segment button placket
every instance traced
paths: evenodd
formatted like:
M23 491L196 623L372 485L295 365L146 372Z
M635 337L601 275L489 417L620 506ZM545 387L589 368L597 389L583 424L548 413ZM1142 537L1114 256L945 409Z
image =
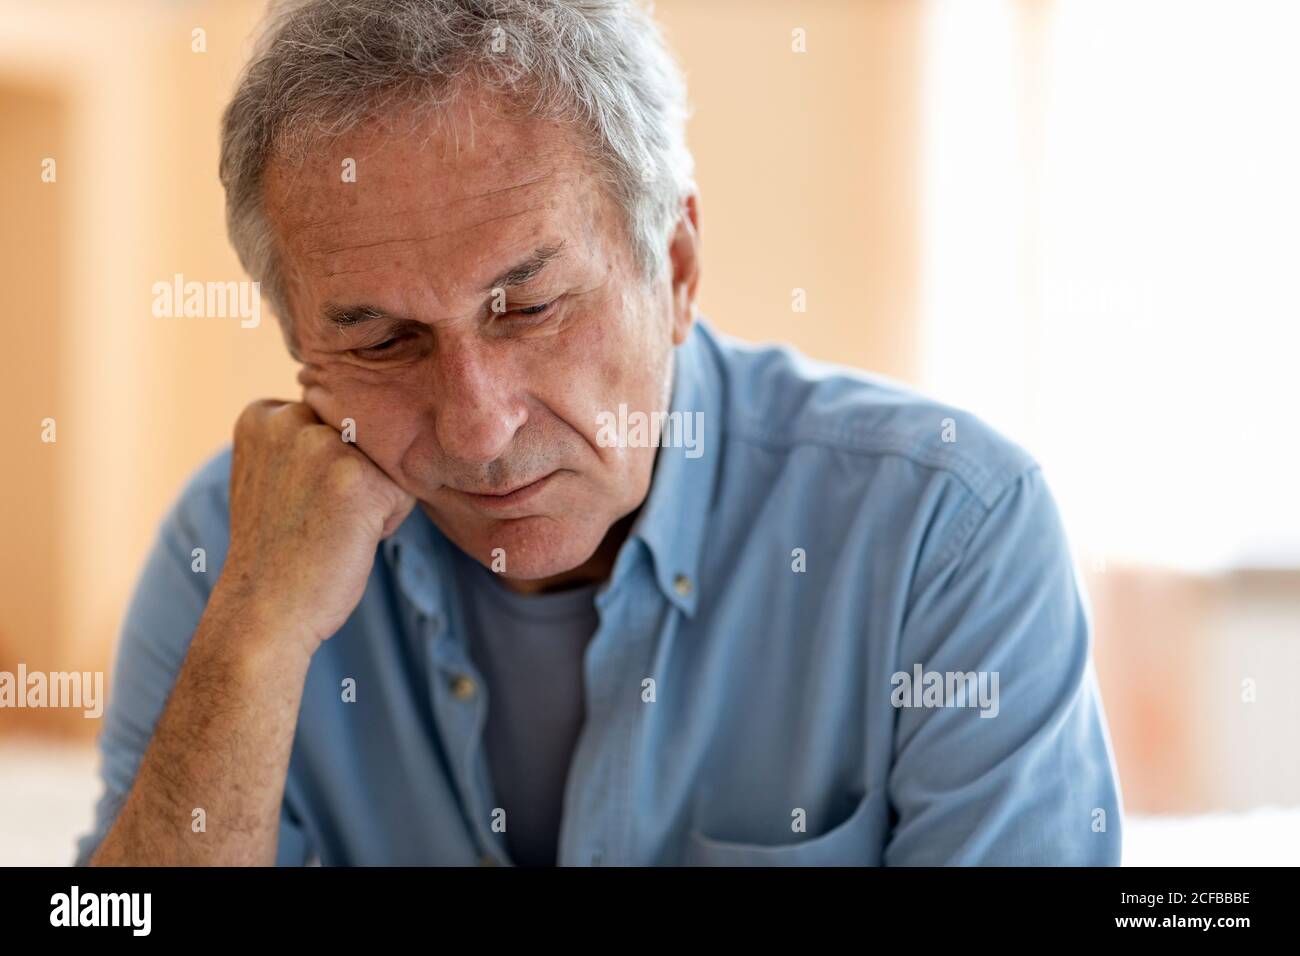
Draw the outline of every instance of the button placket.
M648 663L664 611L670 611L656 584L642 566L611 599L601 614L601 624L588 649L585 668L586 716L567 780L560 840L560 865L619 865L631 862L633 829L632 772L632 747L642 714L635 705L644 674L636 673ZM599 833L590 829L598 824Z
M492 857L495 865L505 854L504 845L490 827L486 798L477 769L480 758L482 732L486 719L487 691L480 675L455 642L445 640L431 641L430 654L431 679L430 695L436 721L449 758L450 769L466 821L482 851L482 857Z
M480 863L488 859L492 865L510 865L503 837L492 832L487 813L490 787L485 764L480 758L482 730L486 719L486 686L468 658L468 652L450 624L456 617L456 594L444 592L438 583L449 576L445 553L436 542L429 553L417 547L404 547L396 537L388 540L388 557L412 617L407 618L424 650L428 685L428 699L438 740L446 757L452 785L467 829L466 838L480 848Z

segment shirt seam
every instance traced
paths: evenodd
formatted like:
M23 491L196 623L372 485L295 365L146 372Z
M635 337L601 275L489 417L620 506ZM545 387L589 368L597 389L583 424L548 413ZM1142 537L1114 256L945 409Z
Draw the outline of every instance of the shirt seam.
M987 508L991 508L1000 495L989 495L988 487L995 479L996 472L969 458L959 462L938 460L938 453L921 454L898 441L881 440L879 433L874 433L868 441L866 435L856 441L846 441L843 432L838 437L825 434L807 433L794 436L778 436L734 426L730 430L731 435L740 440L772 450L786 452L798 446L819 447L838 452L872 458L887 457L901 458L915 465L950 475L960 482L966 491ZM1029 465L1024 465L1012 476L1011 483L1028 469L1039 466L1031 457Z
M967 555L967 551L978 532L998 508L1025 480L1042 470L1038 463L1033 463L1020 471L1003 485L990 503L985 504L977 499L968 503L956 521L957 528L948 536L947 542L932 562L936 572L952 559L958 559L955 570L959 570ZM909 590L909 611L915 597L915 585L917 581L928 582L930 577L921 573L926 568L918 567L918 573Z

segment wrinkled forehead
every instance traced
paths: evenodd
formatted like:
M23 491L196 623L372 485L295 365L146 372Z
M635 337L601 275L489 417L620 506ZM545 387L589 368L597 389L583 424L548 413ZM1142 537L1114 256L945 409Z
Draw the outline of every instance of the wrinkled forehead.
M273 158L264 177L265 200L279 255L291 282L338 286L362 278L415 270L435 278L450 300L478 280L498 256L506 256L536 240L561 238L578 247L598 241L600 230L616 227L610 201L598 183L578 135L568 126L466 101L417 123L373 119L346 133L316 143L294 156Z
M388 225L399 227L411 219L435 226L460 227L548 204L563 209L583 201L593 180L588 161L571 130L554 122L457 109L451 116L435 115L414 128L373 119L342 135L318 141L291 158L272 157L264 178L264 195L269 215L281 241L289 246L319 247Z

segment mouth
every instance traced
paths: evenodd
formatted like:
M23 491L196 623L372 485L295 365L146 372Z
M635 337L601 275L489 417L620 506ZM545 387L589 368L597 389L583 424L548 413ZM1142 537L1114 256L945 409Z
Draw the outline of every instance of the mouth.
M559 472L555 471L530 482L498 491L473 492L451 489L456 494L479 508L493 511L510 509L526 503L545 489Z

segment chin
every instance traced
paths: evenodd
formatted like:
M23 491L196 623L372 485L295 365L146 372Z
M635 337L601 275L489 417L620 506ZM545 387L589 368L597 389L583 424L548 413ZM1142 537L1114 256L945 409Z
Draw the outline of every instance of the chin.
M581 566L592 557L603 540L606 529L593 528L581 521L567 521L548 516L529 517L492 522L490 526L468 535L468 541L454 534L447 535L464 550L486 566L492 567L494 549L504 549L506 566L502 576L517 580L536 580L563 574Z

